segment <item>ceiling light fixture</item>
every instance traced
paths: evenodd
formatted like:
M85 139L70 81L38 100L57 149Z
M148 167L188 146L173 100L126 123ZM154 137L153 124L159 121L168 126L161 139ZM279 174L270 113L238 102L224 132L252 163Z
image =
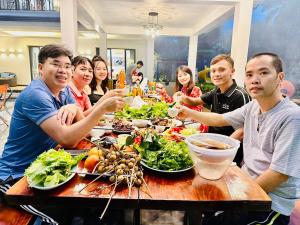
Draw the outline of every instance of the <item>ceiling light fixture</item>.
M145 32L146 35L151 35L153 39L156 35L157 37L160 33L160 29L161 31L163 28L163 26L159 24L158 23L158 12L149 12L148 15L148 24L144 25L143 25Z

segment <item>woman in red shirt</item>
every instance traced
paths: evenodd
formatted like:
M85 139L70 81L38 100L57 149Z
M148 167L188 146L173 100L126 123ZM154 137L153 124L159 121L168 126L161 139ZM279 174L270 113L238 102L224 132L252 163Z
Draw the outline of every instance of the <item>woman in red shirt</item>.
M69 86L73 95L77 105L81 108L85 116L88 114L88 109L92 108L92 106L88 96L84 89L86 85L89 85L93 77L93 68L94 68L93 64L89 58L81 56L77 56L72 60L72 64L73 70L72 79L69 84Z
M188 66L183 65L179 67L178 67L176 71L176 76L175 93L172 98L169 96L164 88L161 90L161 94L164 100L165 101L170 103L175 101L179 101L180 97L182 94L186 95L190 97L199 98L202 94L201 89L194 84L193 79L192 71L191 70ZM204 106L201 105L197 106L186 106L188 107L195 110L200 111L202 111L203 107Z

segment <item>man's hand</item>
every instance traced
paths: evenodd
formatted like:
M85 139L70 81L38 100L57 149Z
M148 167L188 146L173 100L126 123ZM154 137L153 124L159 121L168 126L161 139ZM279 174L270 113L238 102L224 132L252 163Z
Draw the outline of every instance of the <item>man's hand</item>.
M182 101L180 102L190 106L195 106L202 105L204 103L200 97L199 98L195 98L189 97L185 95L182 95L180 100Z
M191 114L192 110L184 106L180 105L179 105L175 107L179 110L177 115L178 119L183 120L189 118L189 117Z
M119 97L113 97L109 98L100 103L99 106L105 113L109 113L117 111L122 110L125 104L125 102L123 98Z
M184 94L180 91L179 91L175 93L174 92L173 99L173 100L179 104L181 101L181 99Z
M62 125L66 125L68 126L72 124L75 117L78 112L79 109L80 111L79 107L74 104L69 104L62 106L59 110L57 115L57 119L60 120Z

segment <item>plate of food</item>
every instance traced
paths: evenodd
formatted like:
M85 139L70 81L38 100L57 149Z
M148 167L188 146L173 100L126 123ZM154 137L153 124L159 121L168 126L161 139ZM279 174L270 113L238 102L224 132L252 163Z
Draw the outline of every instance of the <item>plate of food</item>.
M182 126L182 121L175 119L162 118L158 118L156 119L152 119L152 125L161 126L165 126L167 128L173 127Z
M142 166L150 170L161 173L169 174L173 174L185 172L190 170L195 166L193 165L192 165L186 168L177 170L164 170L155 168L148 166L146 162L143 160L142 159L141 164Z
M134 169L139 170L140 157L137 153L131 150L125 149L123 151L119 151L115 146L109 149L101 149L93 148L88 152L88 156L86 159L82 160L78 163L78 168L76 172L80 175L88 175L95 176L110 177L114 175L120 175L124 176L128 175L130 171L134 168Z
M81 154L74 157L71 156L71 154L63 150L57 150L51 149L38 156L36 160L32 162L30 166L25 170L25 175L27 179L29 186L30 187L41 190L50 190L58 187L68 182L75 176L78 162L85 157L85 154Z
M69 174L65 179L64 181L52 186L43 186L31 184L29 182L29 187L40 190L51 190L61 186L69 181L75 176L77 169L76 165L75 167L74 167L70 170Z
M117 134L130 134L134 129L131 123L127 121L123 120L115 120L112 127L113 127L113 132Z
M146 168L154 171L166 173L177 173L186 171L192 169L194 164L189 152L187 145L184 141L178 140L172 140L163 136L159 135L152 131L147 131L145 132L140 132L137 136L141 138L141 141L135 145L136 150L141 154L142 158L141 164Z

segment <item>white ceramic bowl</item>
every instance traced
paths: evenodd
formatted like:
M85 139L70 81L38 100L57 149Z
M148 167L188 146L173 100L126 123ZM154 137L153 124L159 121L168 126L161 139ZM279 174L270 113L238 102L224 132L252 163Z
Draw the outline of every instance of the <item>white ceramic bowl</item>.
M168 111L168 115L173 118L177 116L179 112L179 109L177 108L169 108Z
M131 135L128 134L120 134L119 136L118 134L117 143L120 147L124 145L125 145L127 137Z
M133 125L139 128L143 128L148 126L147 125L151 122L149 120L141 119L133 119L132 122Z
M110 122L114 119L114 115L112 114L105 114L103 117L104 119L109 121Z
M90 132L90 134L92 137L97 139L105 134L105 130L99 129L92 129Z
M215 180L219 179L223 176L225 172L232 162L235 156L240 144L241 143L237 140L224 135L217 134L211 133L202 133L198 134L192 135L190 137L186 138L186 142L191 153L195 164L200 176L207 179L211 180ZM206 149L208 148L199 147L191 143L193 141L205 141L206 138L222 142L233 147L231 148L222 150Z
M166 127L164 126L157 125L156 124L155 129L157 133L161 133L164 132L164 131Z
M185 125L186 128L191 129L196 129L198 131L201 124L199 123L193 123Z

